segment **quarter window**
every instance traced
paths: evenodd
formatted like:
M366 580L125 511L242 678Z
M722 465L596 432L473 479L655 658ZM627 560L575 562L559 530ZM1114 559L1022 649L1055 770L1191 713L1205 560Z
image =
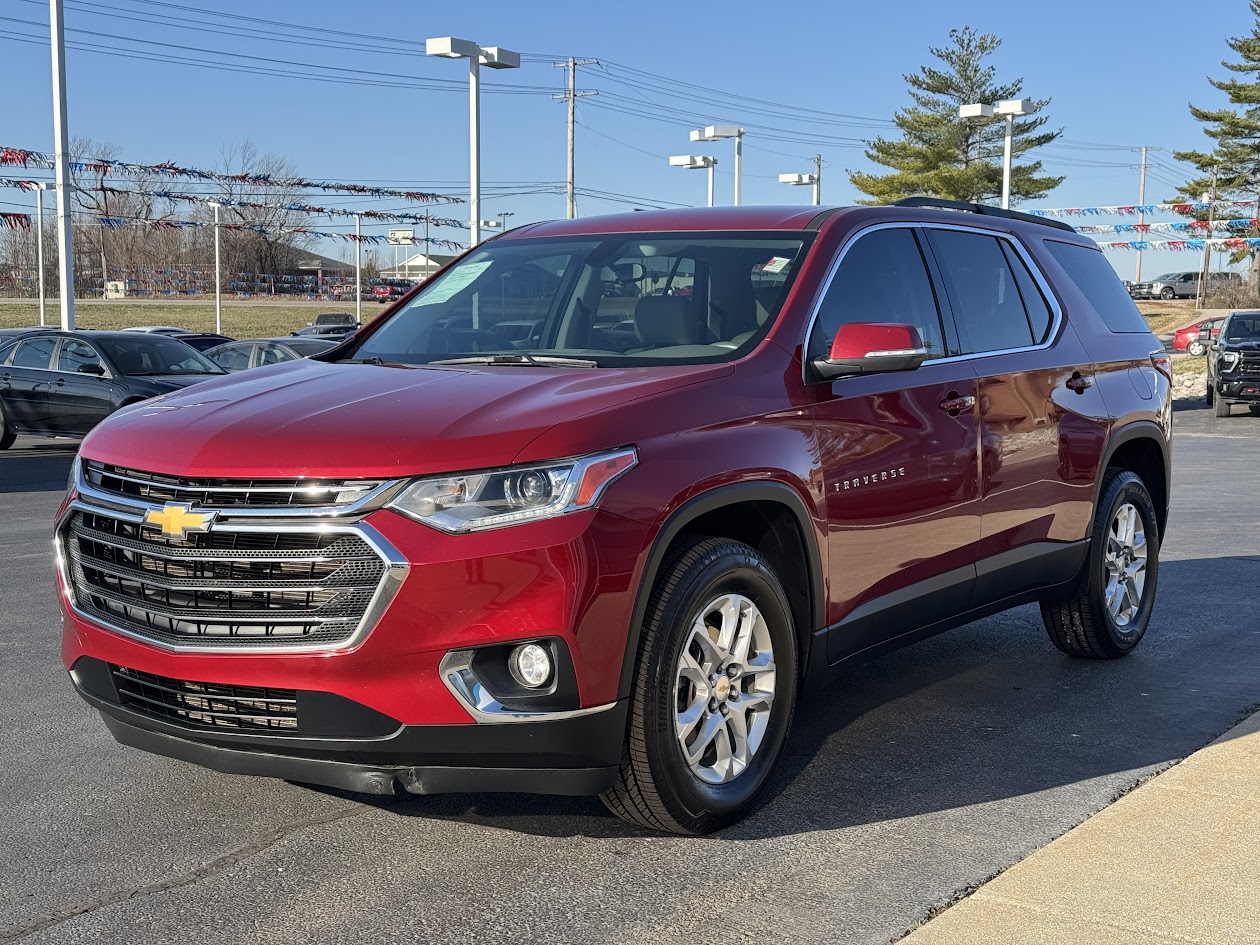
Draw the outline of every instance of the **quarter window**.
M990 235L957 230L929 230L932 245L952 298L964 353L979 353L1029 347L1034 343L1034 330L1000 240Z
M1046 247L1101 318L1112 333L1149 333L1150 329L1114 270L1099 250L1091 247L1054 240L1045 240ZM1171 275L1160 279L1173 279Z
M51 364L53 351L56 345L56 337L27 340L21 343L14 354L11 364L15 367L49 369Z
M918 331L931 360L946 355L939 308L916 236L909 228L880 229L859 237L847 250L820 304L808 354L810 360L827 357L836 334L842 325L857 322L890 322L913 325Z

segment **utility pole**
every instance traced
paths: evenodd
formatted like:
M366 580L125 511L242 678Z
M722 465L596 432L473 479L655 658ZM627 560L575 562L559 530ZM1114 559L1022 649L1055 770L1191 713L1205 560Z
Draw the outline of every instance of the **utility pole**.
M1201 310L1206 297L1210 272L1210 252L1214 218L1214 206L1217 196L1217 168L1213 167L1211 179L1211 188L1208 200L1209 204L1207 236L1205 240L1203 261L1199 289L1196 301L1196 310Z
M813 186L813 204L818 207L821 203L821 175L822 161L821 154L816 154L814 157L815 170Z
M1139 192L1139 207L1145 204L1145 190L1147 166L1147 156L1148 148L1144 146L1140 148L1141 154ZM1136 261L1134 283L1141 282L1142 258L1142 252L1140 248L1136 254ZM1139 208L1138 217L1138 224L1144 223L1144 212ZM1145 233L1140 233L1142 239L1145 240Z
M50 0L51 63L52 67L55 158L55 174L57 201L58 270L59 274L61 330L74 330L74 295L70 192L72 185L69 179L69 146L68 141L63 0Z
M361 217L357 212L354 216L355 222L355 277L356 299L356 322L362 326L362 250Z
M568 69L567 90L563 95L552 95L553 100L567 100L567 174L566 197L566 215L568 219L576 218L575 173L575 98L598 94L594 91L576 92L576 70L578 66L596 64L599 60L578 60L570 56L565 63L552 63L553 67Z
M215 327L216 334L222 334L221 251L220 238L220 211L222 204L218 201L208 201L213 210L213 229L215 280Z

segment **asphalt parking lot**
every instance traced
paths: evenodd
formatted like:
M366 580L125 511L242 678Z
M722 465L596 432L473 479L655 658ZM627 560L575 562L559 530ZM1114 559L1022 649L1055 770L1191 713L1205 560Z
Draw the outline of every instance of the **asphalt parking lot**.
M714 838L686 839L641 834L615 820L596 800L488 795L372 800L275 781L234 778L119 746L71 690L58 658L58 618L51 577L49 530L73 449L24 439L0 457L0 827L0 942L355 942L783 942L882 943L897 938L927 913L1079 823L1142 778L1206 744L1260 699L1260 415L1216 419L1197 401L1176 412L1174 512L1163 549L1156 617L1141 648L1128 659L1106 664L1070 660L1052 647L1033 607L985 620L868 664L801 708L783 770L765 804L746 822Z

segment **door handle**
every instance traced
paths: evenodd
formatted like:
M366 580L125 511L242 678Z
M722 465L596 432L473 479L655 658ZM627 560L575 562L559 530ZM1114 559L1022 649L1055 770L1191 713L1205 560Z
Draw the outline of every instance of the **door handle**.
M952 391L938 405L940 409L947 412L952 417L956 417L966 410L971 410L975 405L975 397L971 395L959 395L956 391Z
M64 378L57 378L54 382L56 386L60 387L64 387L65 382Z
M1078 394L1082 394L1094 384L1091 376L1082 375L1078 370L1065 382L1065 386Z

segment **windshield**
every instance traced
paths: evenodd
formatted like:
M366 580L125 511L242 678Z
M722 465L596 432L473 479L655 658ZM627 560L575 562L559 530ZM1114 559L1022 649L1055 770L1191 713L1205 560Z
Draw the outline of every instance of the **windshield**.
M327 350L335 346L336 342L316 339L295 339L284 341L288 347L301 356L307 356Z
M1243 316L1236 315L1230 318L1224 333L1226 342L1251 341L1260 341L1260 314L1255 315Z
M225 374L221 368L181 341L155 333L136 333L136 338L94 338L93 343L100 347L120 373L129 376L214 374Z
M1151 281L1158 282L1176 282L1184 273L1169 273L1157 277Z
M422 364L470 358L529 364L559 364L563 358L581 359L585 366L632 366L729 361L752 349L772 326L813 234L668 233L490 241L430 283L374 333L352 348L343 359ZM525 356L545 356L549 361L531 360Z

